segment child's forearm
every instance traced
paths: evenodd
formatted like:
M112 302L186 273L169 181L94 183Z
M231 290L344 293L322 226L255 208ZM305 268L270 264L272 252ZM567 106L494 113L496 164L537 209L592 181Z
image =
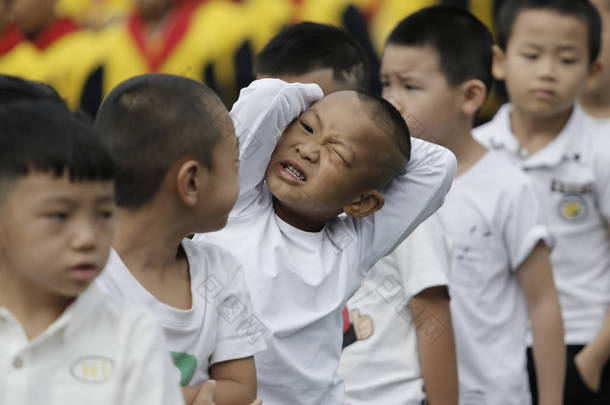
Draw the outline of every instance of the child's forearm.
M530 310L533 338L533 351L539 396L539 405L558 405L562 403L565 372L565 349L563 337L563 330L559 304L556 293L548 292L545 299L540 299Z
M410 300L409 306L414 316L418 339L418 348L427 399L429 403L437 405L456 405L458 401L458 384L455 345L451 319L448 294L446 287L434 287L425 290Z
M214 398L214 405L244 405L249 404L256 399L256 391L249 386L241 383L229 380L216 380L216 392Z

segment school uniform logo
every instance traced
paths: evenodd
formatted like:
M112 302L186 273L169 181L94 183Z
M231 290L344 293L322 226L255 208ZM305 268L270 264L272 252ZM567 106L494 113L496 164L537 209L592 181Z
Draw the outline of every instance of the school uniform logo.
M73 363L70 369L71 374L79 381L87 383L102 383L106 381L111 377L114 367L114 361L109 358L101 356L87 356L78 359Z
M551 190L562 193L562 196L558 204L558 214L564 219L571 222L583 221L587 216L589 208L585 195L593 192L593 186L590 184L570 184L561 182L557 180L553 180L551 186Z

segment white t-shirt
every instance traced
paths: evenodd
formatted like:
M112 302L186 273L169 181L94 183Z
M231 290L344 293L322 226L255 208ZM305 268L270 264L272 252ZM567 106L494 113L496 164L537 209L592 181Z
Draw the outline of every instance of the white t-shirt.
M175 308L161 302L145 289L132 275L116 252L113 250L104 271L96 281L101 290L113 297L147 308L157 319L164 331L174 362L180 373L180 384L184 386L199 384L209 379L209 367L216 363L252 356L265 348L264 337L264 326L253 313L249 296L243 278L242 266L230 254L217 246L184 239L182 245L188 259L191 283L192 308L187 310Z
M306 108L306 101L323 97L320 88L312 84L288 84L276 79L264 79L255 82L242 91L231 112L240 142L240 195L225 228L218 232L198 235L197 238L218 244L231 250L243 263L248 287L253 299L254 311L269 328L268 349L256 356L259 393L266 405L343 404L344 390L341 379L337 373L342 343L342 307L360 285L365 274L379 259L389 253L422 221L439 207L451 183L456 164L454 156L446 149L421 141L413 140L412 158L407 167L407 174L396 178L385 192L385 204L381 210L363 219L354 219L344 216L331 220L321 232L305 232L284 222L275 214L272 204L272 196L263 181L266 168L282 130Z
M479 142L508 156L512 165L523 170L532 181L542 203L549 225L549 230L556 243L551 258L556 286L559 294L564 326L566 344L581 345L592 341L604 320L610 303L610 240L607 229L610 215L610 134L602 132L577 104L568 122L558 136L542 150L530 155L523 150L511 130L510 117L512 106L508 104L502 107L492 121L476 129L473 134Z
M172 377L174 373L165 339L154 318L146 312L132 307L118 304L105 297L92 285L76 299L53 324L41 334L29 341L20 322L5 308L0 307L0 404L13 405L43 404L48 405L183 405L184 401L179 386Z
M372 329L348 346L345 339L339 371L345 381L347 405L389 404L393 405L421 405L425 397L423 381L418 352L418 340L415 320L419 325L426 324L429 339L423 344L431 344L446 329L423 309L412 313L406 305L411 298L429 287L446 286L450 263L449 253L438 214L434 214L422 224L389 255L381 259L367 275L362 286L348 302L349 323L370 322Z
M528 178L508 161L504 155L490 151L464 173L456 179L443 207L438 211L445 229L452 254L452 263L450 276L452 317L455 334L460 388L460 404L477 405L523 405L531 402L526 369L526 335L528 322L527 305L516 271L540 240L549 241L543 212L532 185Z

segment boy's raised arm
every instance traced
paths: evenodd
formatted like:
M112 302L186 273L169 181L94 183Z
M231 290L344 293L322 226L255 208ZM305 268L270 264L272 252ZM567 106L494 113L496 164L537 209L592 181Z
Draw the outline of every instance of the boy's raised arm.
M416 138L412 138L411 158L406 167L406 173L395 178L383 192L385 203L382 209L370 216L354 220L359 235L360 257L361 269L367 271L381 258L388 254L422 222L442 205L445 196L450 188L456 168L456 160L453 154L445 148Z
M291 122L311 104L323 97L322 91L318 85L297 83L289 84L278 79L262 79L254 82L248 87L242 90L238 100L234 105L230 113L233 120L240 147L240 194L233 213L241 211L257 198L271 155L282 132Z

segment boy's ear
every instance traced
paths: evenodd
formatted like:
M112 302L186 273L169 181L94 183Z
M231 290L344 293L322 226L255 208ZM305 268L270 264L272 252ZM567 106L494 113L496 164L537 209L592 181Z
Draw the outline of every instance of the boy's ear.
M198 203L202 186L203 177L207 174L203 167L196 160L187 160L179 166L176 181L176 185L180 200L188 207L192 208Z
M492 49L493 51L492 73L495 79L501 81L505 80L505 73L504 64L505 54L503 50L497 45L493 45Z
M461 85L462 88L461 109L463 113L469 116L473 116L482 106L487 96L487 90L485 84L481 80L475 79L471 79Z
M588 76L586 82L586 88L590 88L591 89L596 87L596 83L595 82L598 77L599 73L605 68L610 68L610 66L608 67L604 67L602 63L598 60L594 62L590 68Z
M385 200L382 194L376 190L368 190L353 200L347 205L343 207L345 214L354 218L361 218L372 214L383 207Z

